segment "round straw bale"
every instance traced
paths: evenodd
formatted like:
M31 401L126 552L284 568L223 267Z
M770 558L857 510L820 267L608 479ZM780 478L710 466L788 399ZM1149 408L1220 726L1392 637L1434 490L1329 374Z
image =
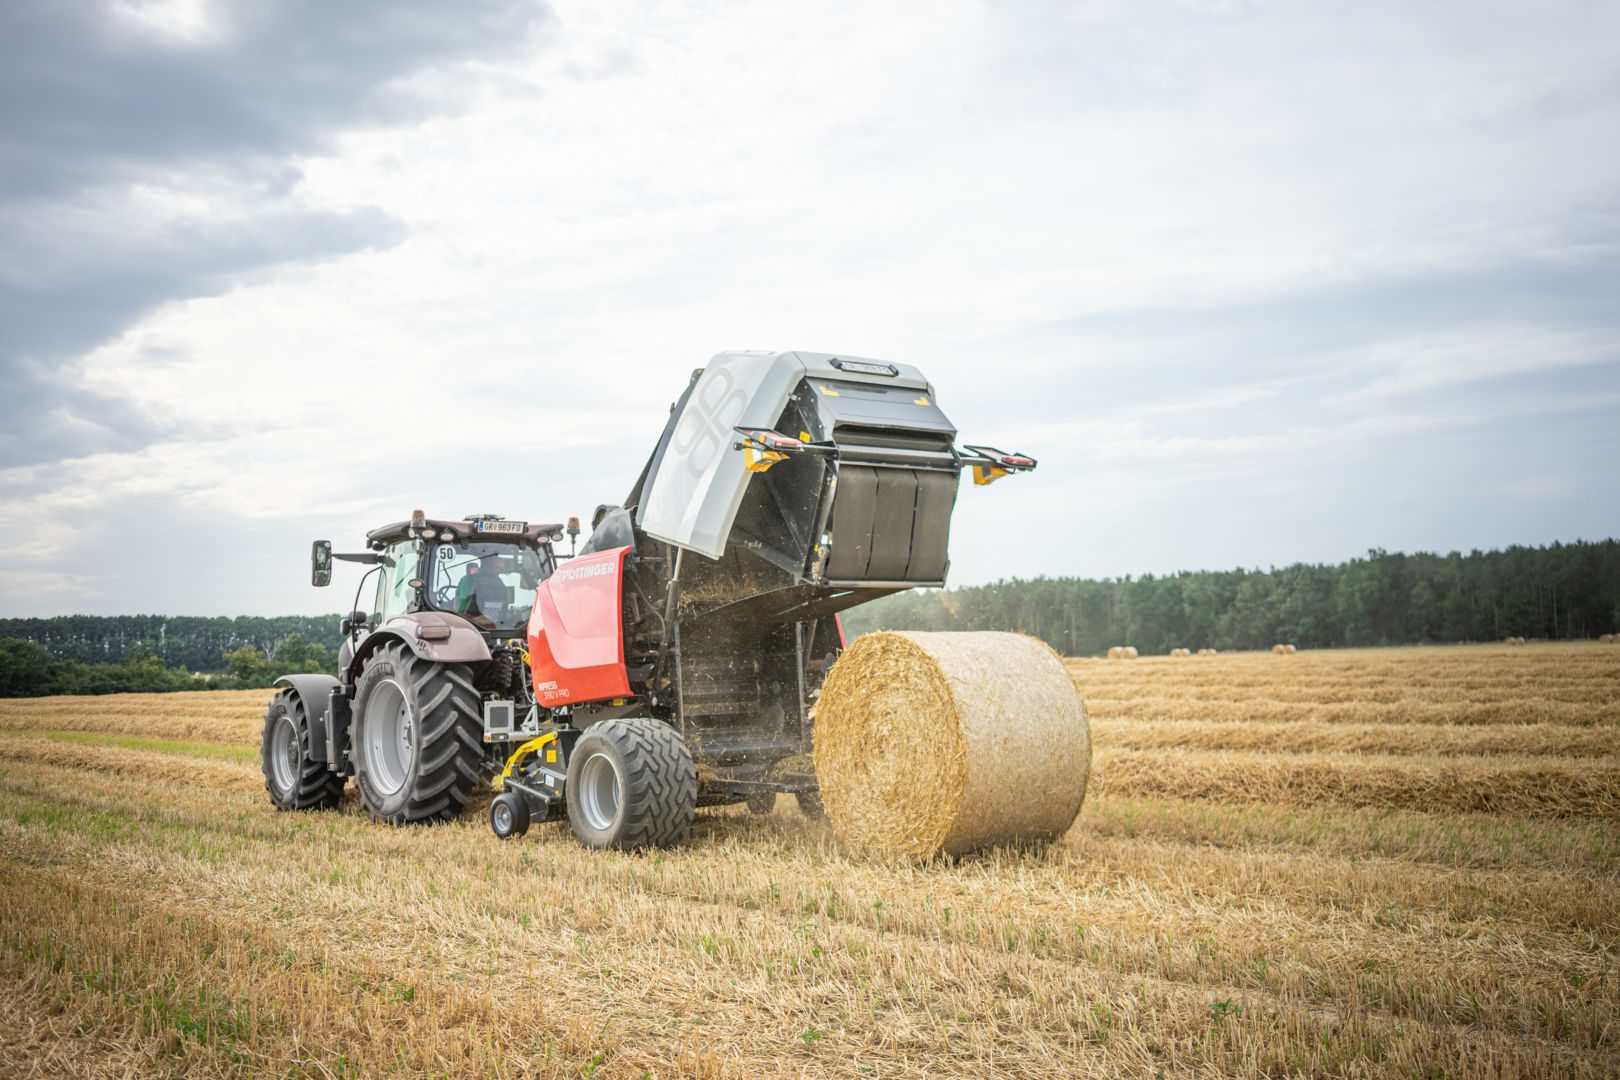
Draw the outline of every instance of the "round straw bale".
M1613 643L1617 640L1617 636L1614 634L1601 634L1598 640L1603 643Z
M1280 644L1274 644L1271 650L1273 654L1281 655L1286 653L1286 649L1284 645L1279 643Z
M1291 655L1297 653L1297 646L1291 643L1289 643L1284 646L1285 653Z
M860 855L916 861L942 853L954 855L994 844L1054 840L1071 826L1084 799L1091 761L1090 731L1078 691L1058 655L1040 640L1020 634L991 632L953 633L876 632L863 635L838 659L824 682L814 719L814 764L828 821L844 844Z
M1122 652L1122 658L1138 658L1139 654L1137 647L1133 646L1124 646Z
M1124 650L1118 646L1108 647L1107 654L1107 658L1111 660L1121 658Z

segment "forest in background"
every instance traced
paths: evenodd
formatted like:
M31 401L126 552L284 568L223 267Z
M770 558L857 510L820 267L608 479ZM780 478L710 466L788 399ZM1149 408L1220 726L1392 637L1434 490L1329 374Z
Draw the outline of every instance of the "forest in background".
M1380 549L1338 565L1299 564L1267 570L1200 571L1122 579L1038 578L943 590L914 590L887 597L845 613L847 637L882 628L934 631L1018 630L1039 636L1065 655L1098 655L1113 645L1134 645L1147 655L1174 648L1264 649L1281 642L1317 648L1502 640L1509 635L1546 639L1585 639L1620 629L1620 539L1465 553L1390 553Z
M1134 645L1147 655L1172 648L1265 649L1280 641L1315 648L1501 640L1509 635L1546 639L1581 639L1620 631L1620 539L1460 554L1394 553L1378 550L1337 565L1300 564L1266 570L1198 571L1117 579L1045 578L1002 581L982 586L903 592L844 613L847 637L875 629L1016 630L1038 635L1065 655L1100 655L1111 645ZM0 619L0 696L267 686L278 674L332 670L339 642L339 616L236 617L76 616Z

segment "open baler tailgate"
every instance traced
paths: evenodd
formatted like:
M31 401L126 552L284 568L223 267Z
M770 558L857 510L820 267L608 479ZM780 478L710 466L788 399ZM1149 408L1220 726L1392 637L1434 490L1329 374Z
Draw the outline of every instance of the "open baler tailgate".
M750 551L793 576L795 581L824 588L893 588L943 584L948 570L949 523L962 468L991 475L991 463L975 447L965 453L954 446L956 430L935 402L932 388L914 367L810 353L723 353L697 375L676 406L636 495L638 525L650 536L717 559L730 547Z

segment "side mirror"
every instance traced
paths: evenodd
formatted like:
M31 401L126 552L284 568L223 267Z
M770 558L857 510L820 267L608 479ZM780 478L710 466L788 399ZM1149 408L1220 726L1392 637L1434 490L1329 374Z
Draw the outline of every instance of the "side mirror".
M312 544L311 565L311 584L316 587L324 587L329 585L331 580L332 546L330 541L324 540L317 540Z
M346 638L358 630L368 627L368 616L366 612L356 610L350 616L343 618L340 623L340 634Z

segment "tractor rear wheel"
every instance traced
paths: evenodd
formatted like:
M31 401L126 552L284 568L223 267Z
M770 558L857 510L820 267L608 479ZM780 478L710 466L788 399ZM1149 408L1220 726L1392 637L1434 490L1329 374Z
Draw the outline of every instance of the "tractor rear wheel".
M302 700L292 690L281 690L272 700L267 710L261 740L261 768L272 803L280 810L329 809L338 805L345 783L344 777L329 770L324 763L312 760L307 744L310 736L307 714Z
M422 661L402 644L387 644L371 656L358 682L352 715L352 746L356 779L366 808L375 816L396 825L454 820L481 784L483 773L482 721L479 698L466 665Z
M695 812L697 788L696 769L687 745L669 724L650 718L604 720L588 728L578 739L569 757L565 790L569 821L577 839L587 847L629 849L674 844L687 834Z

